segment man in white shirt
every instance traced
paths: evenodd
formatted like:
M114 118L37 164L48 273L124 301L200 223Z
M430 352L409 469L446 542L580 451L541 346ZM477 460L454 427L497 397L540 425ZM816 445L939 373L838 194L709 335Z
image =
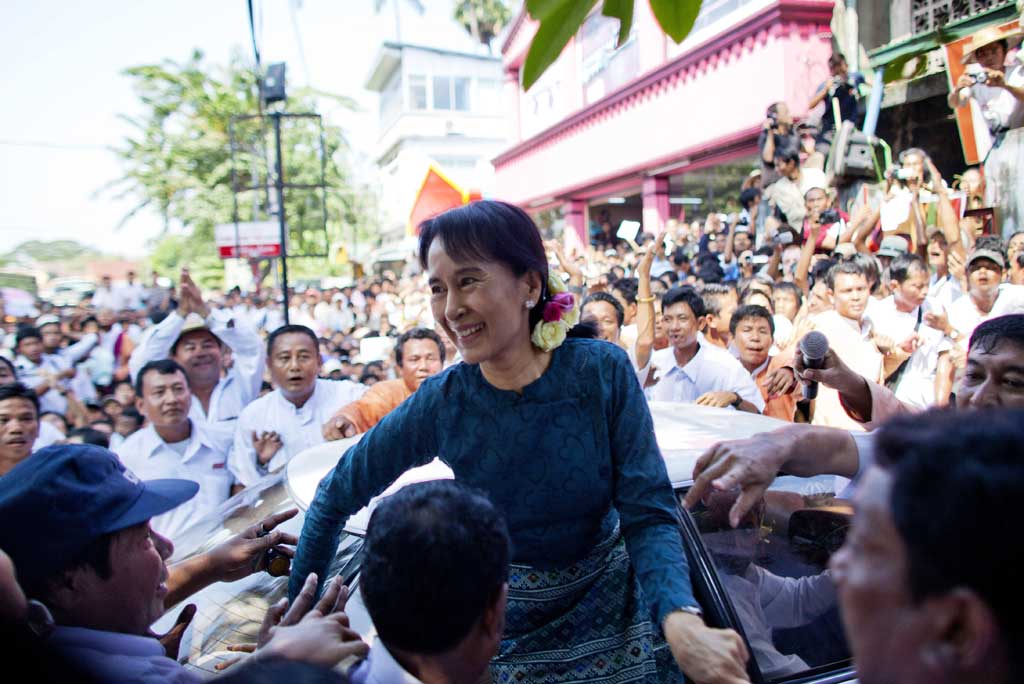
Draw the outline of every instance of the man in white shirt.
M937 315L933 324L947 333L956 341L969 339L975 328L982 322L1002 315L1024 313L1024 286L1002 283L1005 264L1002 253L995 246L982 243L971 252L965 265L969 291L953 303L948 311L948 321Z
M119 307L120 299L112 287L111 275L102 275L100 284L93 293L91 300L92 307L97 310L102 309L116 309Z
M154 530L173 539L204 515L212 511L230 496L233 478L226 465L231 443L231 433L223 428L189 418L192 396L184 369L173 360L163 359L148 363L140 371L136 380L137 408L148 420L148 426L134 433L114 450L124 464L145 479L182 479L194 481L200 486L195 497L170 511L154 517L151 524Z
M823 333L827 338L831 349L852 369L866 379L877 382L882 380L883 356L874 342L871 321L865 315L869 298L869 286L865 266L854 260L843 260L830 269L825 280L833 308L812 318L814 329ZM861 426L849 417L840 402L838 392L827 387L820 387L813 408L812 424L842 427L853 430L863 430Z
M40 426L44 424L39 418L39 399L32 390L17 381L0 386L0 477L4 476L19 463L26 459L36 448L40 432Z
M137 311L145 307L146 292L142 284L136 281L136 273L133 271L127 271L126 282L116 290L119 301L118 309L128 309L133 311Z
M507 601L509 544L506 523L488 499L451 480L442 480L409 485L381 501L370 518L364 547L361 586L362 597L379 636L366 659L348 672L352 684L413 684L430 681L451 684L476 684L484 679L489 663L501 643ZM430 587L434 590L425 592L420 587Z
M243 320L236 319L229 311L211 311L187 271L182 271L178 310L169 314L163 321L149 329L131 356L129 366L133 378L137 379L139 370L149 361L171 358L181 365L186 373L193 398L190 415L196 422L225 423L228 429L232 429L243 408L258 396L263 374L264 347L256 331ZM233 357L232 368L222 375L223 345L230 347Z
M962 292L958 280L948 271L948 244L944 234L940 229L934 229L928 239L927 251L929 266L933 271L929 281L929 299L940 305L942 309L948 311L953 302L961 296Z
M327 422L338 409L360 398L370 387L347 380L335 381L318 378L321 365L318 340L312 329L299 325L281 326L269 335L267 341L267 363L275 390L247 405L240 415L234 434L234 442L229 461L230 471L242 486L251 486L266 474L279 470L300 451L324 442L321 426Z
M691 285L670 289L662 298L663 321L668 332L669 344L667 348L653 352L648 366L637 373L648 383L652 380L651 374L657 371L660 375L655 386L647 391L649 399L721 407L728 407L759 414L765 405L763 397L748 373L736 358L727 351L708 343L699 332L706 322L706 311L702 297Z
M41 334L37 328L23 328L18 331L16 338L16 352L15 366L19 380L35 391L39 398L40 412L53 412L64 415L68 407L68 401L64 394L66 390L66 380L74 375L74 369L62 368L55 359L46 357Z
M887 369L887 383L894 391L896 397L907 404L923 409L937 403L945 406L952 388L953 366L949 353L953 345L943 332L932 327L924 320L928 290L929 274L925 262L918 255L903 255L893 260L889 267L891 295L877 304L872 310L871 321L878 333L891 339L895 344L892 351L893 361Z
M64 335L60 325L60 319L53 315L45 315L36 320L36 327L40 330L44 352L44 358L62 370L72 369L76 363L84 359L99 342L99 336L95 333L84 334L78 341L66 347L62 347Z

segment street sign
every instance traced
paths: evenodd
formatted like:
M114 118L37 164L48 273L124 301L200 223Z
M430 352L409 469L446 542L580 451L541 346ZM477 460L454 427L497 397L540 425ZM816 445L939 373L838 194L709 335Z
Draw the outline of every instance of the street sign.
M215 240L220 258L224 259L233 258L248 258L277 257L281 255L280 228L277 221L260 221L222 224L215 225Z

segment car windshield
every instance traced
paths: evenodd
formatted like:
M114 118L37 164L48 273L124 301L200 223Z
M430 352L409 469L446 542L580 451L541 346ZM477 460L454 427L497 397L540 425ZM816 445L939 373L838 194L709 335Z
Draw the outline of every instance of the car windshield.
M197 605L196 615L181 644L180 655L188 655L187 667L208 675L220 674L217 666L236 659L238 654L227 650L228 646L256 643L260 625L269 607L287 595L288 577L273 577L263 571L234 582L217 582L188 598L186 602ZM257 485L244 490L198 521L174 539L175 551L170 563L177 563L209 550L271 514L298 507L282 477L267 477ZM328 575L341 574L352 592L345 610L353 629L365 636L374 634L373 626L358 591L357 575L362 537L342 532L336 554ZM181 610L180 606L167 612L153 627L155 633L163 633L170 629ZM279 529L297 536L303 524L304 513L301 509L295 517L280 525Z
M727 520L736 493L714 491L691 510L705 550L716 571L716 582L746 636L753 657L764 681L779 681L807 674L812 669L844 665L850 657L838 611L835 587L827 567L830 556L841 546L853 514L849 501L836 497L836 477L803 478L781 477L734 530Z

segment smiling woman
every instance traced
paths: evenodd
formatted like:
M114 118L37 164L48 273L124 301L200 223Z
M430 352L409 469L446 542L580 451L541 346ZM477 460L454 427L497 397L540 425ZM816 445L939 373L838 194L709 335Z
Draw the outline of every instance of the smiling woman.
M425 381L413 396L384 418L341 458L331 475L322 481L306 517L291 577L291 594L296 595L309 571L324 577L345 520L409 469L439 456L462 482L485 492L507 519L513 547L505 635L492 661L492 673L498 681L681 681L680 668L698 682L743 681L746 650L736 633L705 628L691 588L687 563L678 532L678 510L653 431L651 415L624 350L604 342L547 333L573 319L577 309L567 293L552 292L543 245L534 222L520 209L500 202L482 201L447 212L421 225L420 260L428 272L434 317L455 343L465 361Z

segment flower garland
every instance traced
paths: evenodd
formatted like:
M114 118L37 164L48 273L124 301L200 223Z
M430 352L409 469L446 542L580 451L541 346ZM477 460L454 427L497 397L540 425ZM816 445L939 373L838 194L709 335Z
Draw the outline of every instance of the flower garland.
M580 312L574 295L568 292L566 287L562 280L554 273L549 273L548 280L548 290L551 296L544 304L542 319L535 324L531 337L532 344L545 351L552 351L563 343L569 330L579 322Z

